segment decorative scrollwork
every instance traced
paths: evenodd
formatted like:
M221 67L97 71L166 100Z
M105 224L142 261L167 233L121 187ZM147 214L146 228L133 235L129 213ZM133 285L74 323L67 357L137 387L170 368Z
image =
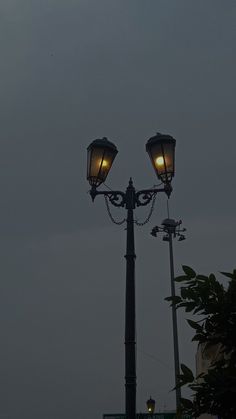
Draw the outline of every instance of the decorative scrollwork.
M111 203L113 205L117 207L124 207L125 203L125 194L121 192L107 192L106 195Z
M156 193L155 191L147 191L143 190L145 191L140 191L136 193L136 202L137 206L145 206L149 204L153 198Z
M149 195L146 199L146 203L140 204L142 205L146 205L152 200L151 208L150 209L149 213L147 217L143 222L138 222L140 221L135 220L135 224L139 226L143 226L148 223L153 213L154 208L157 195L157 192L153 191L148 193L152 194L151 195L151 197L149 200ZM141 199L145 199L145 196L144 198ZM138 204L137 205L138 207Z

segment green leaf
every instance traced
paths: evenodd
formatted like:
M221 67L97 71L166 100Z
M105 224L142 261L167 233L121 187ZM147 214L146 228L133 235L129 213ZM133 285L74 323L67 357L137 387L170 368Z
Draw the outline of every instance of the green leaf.
M201 332L202 330L202 326L199 324L189 319L187 319L188 324L193 328L196 330Z
M209 280L208 279L208 277L204 275L200 275L202 274L198 275L197 274L196 279L203 281Z
M163 299L167 301L172 301L172 298L174 297L170 296Z
M192 409L193 407L193 402L190 400L185 398L181 398L181 402L182 406L186 409Z
M189 297L189 291L190 291L189 287L181 287L180 291L181 295L182 298L184 299L188 299Z
M236 272L234 269L233 273L224 272L220 272L221 274L231 279L236 279Z
M216 280L216 279L215 275L211 273L209 276L209 280L215 282Z
M179 303L177 308L184 307L185 307L189 304L186 302L181 302L180 305Z
M203 372L199 374L198 375L196 378L196 380L200 380L199 379L204 377L206 373Z
M184 375L185 379L186 382L190 382L194 381L194 377L192 372L186 365L182 364L181 365L181 369Z
M184 265L182 265L183 270L186 275L190 278L192 278L192 279L196 277L196 273L195 272L191 267Z
M172 297L166 297L165 299L166 301L170 301L172 302L172 306L173 305L180 303L182 300L183 299L179 296L172 296L174 297L170 296Z
M183 275L175 277L175 282L179 282L188 281L189 279L190 278L186 275Z
M197 333L192 339L192 341L196 341L201 343L205 341L206 339L204 335L199 333Z
M236 418L236 406L235 402L236 394L236 308L236 270L229 272L221 272L227 279L228 286L217 280L213 273L208 276L202 275L196 275L194 271L187 266L183 266L183 275L175 279L180 283L180 293L182 288L182 298L177 300L176 308L183 307L185 312L191 312L191 319L187 320L189 325L193 328L193 340L199 344L203 343L204 347L205 353L211 352L211 347L214 349L216 345L220 344L218 361L213 359L206 373L200 373L199 377L195 378L195 373L182 363L181 368L181 372L178 376L177 389L185 385L193 394L193 399L188 395L189 399L183 399L183 411L191 415L191 417L198 417L205 412L211 412L211 414L217 414L225 418ZM172 297L166 300L173 301Z
M193 311L196 306L196 303L194 302L188 302L190 303L186 303L186 307L185 311L189 313L189 312Z

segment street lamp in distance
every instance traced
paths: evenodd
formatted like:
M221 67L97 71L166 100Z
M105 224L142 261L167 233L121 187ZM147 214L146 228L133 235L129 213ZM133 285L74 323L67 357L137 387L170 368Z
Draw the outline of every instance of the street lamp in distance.
M147 401L146 403L147 407L148 413L153 414L155 410L155 400L151 398L151 395L150 397Z
M182 241L185 240L185 235L183 234L187 229L182 227L182 221L176 221L173 219L167 218L162 222L162 226L154 226L150 234L156 238L158 233L164 233L163 240L169 243L170 270L171 282L171 296L175 298L175 280L174 267L173 244L173 239L178 237L178 241ZM174 355L175 377L176 404L176 412L179 413L181 409L181 390L179 386L178 387L179 381L180 370L179 353L178 336L177 317L176 308L174 304L172 306L172 315L173 333ZM169 214L169 208L168 211Z

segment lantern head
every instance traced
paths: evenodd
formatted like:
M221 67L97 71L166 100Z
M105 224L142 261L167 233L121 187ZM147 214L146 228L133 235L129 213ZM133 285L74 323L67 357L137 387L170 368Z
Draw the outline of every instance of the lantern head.
M116 147L112 142L108 141L106 137L94 140L88 147L87 150L88 154L87 161L87 178L92 188L96 188L105 181L108 174L111 168L114 159L118 151Z
M174 175L175 165L175 147L176 141L173 137L169 135L164 135L157 132L156 136L150 138L146 144L146 150L148 153L157 176L164 184L170 184L172 179Z

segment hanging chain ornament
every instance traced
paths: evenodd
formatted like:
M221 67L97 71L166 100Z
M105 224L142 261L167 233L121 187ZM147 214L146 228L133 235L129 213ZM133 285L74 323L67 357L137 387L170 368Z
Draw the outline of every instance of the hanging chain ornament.
M104 195L105 202L107 210L107 212L112 222L117 225L122 225L126 220L127 219L123 219L122 221L119 221L115 220L111 213L111 211L109 205L109 197L106 195Z
M134 221L137 226L143 226L149 222L151 217L153 213L154 208L157 195L157 193L153 194L152 202L151 206L150 211L145 221L141 222L139 222L136 220Z

